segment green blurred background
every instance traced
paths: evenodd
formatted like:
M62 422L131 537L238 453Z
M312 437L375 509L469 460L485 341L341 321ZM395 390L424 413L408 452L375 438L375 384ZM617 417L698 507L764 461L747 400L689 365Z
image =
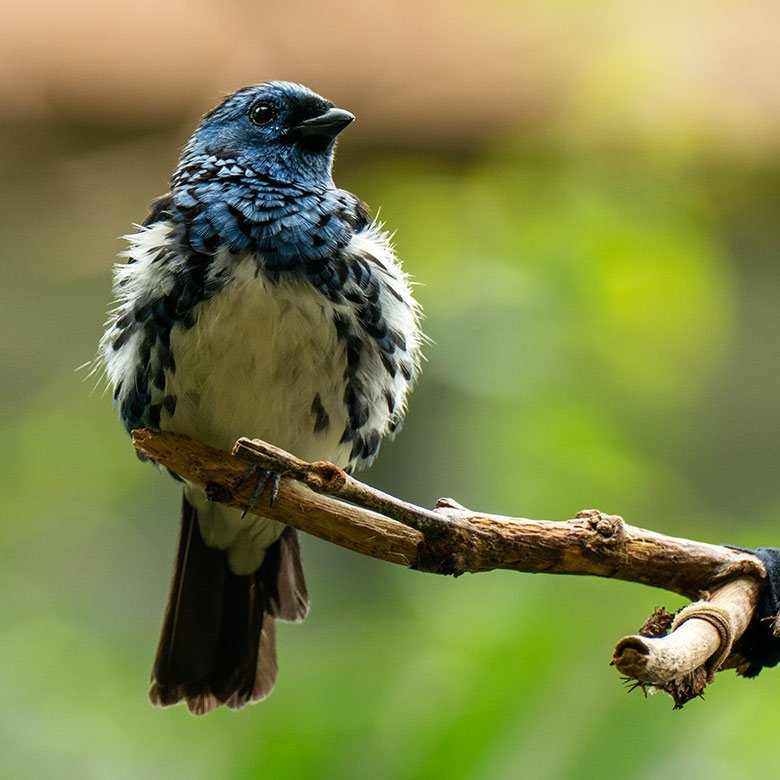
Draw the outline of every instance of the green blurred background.
M668 698L627 694L609 661L615 640L638 627L655 605L681 606L679 597L627 583L496 572L452 580L411 572L306 538L302 541L313 607L304 625L279 627L280 674L273 697L256 707L195 719L183 709L155 710L145 700L148 678L167 591L178 523L178 490L171 480L138 463L103 390L75 368L93 357L109 300L111 263L151 198L163 192L180 148L202 112L233 88L272 77L302 81L358 115L339 148L336 181L381 211L426 311L427 363L400 438L385 446L367 481L426 506L446 494L477 510L559 520L594 506L663 533L747 546L780 544L778 357L780 273L780 54L775 41L780 9L774 2L500 2L229 2L178 0L95 4L35 0L5 7L0 40L0 400L0 555L0 778L575 778L750 777L774 771L780 673L770 669L751 682L725 672L705 697L674 713Z

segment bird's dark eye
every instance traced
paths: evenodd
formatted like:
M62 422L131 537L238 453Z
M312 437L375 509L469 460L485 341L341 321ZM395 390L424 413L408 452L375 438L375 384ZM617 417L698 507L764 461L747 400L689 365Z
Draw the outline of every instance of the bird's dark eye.
M276 106L272 103L266 100L261 100L252 105L248 114L250 121L257 126L263 126L268 124L276 118L278 112Z

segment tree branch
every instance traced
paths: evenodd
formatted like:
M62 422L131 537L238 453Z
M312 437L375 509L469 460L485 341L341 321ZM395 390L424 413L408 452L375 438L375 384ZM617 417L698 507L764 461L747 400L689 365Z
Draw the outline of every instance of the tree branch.
M263 495L253 511L356 552L431 573L456 575L497 569L610 577L654 586L693 598L710 597L708 615L692 614L667 637L629 636L617 643L614 662L620 671L643 684L662 685L705 669L708 659L716 657L719 665L748 624L767 572L755 556L731 548L662 535L626 524L620 517L593 510L580 511L574 519L561 522L541 521L472 512L451 499L439 499L434 510L423 509L363 484L332 464L324 462L307 463L278 448L258 440L240 439L231 454L177 434L141 430L132 432L136 449L181 477L204 488L210 500L244 509L251 486L240 481L250 463L284 476L272 507ZM715 671L712 666L701 676L705 685Z

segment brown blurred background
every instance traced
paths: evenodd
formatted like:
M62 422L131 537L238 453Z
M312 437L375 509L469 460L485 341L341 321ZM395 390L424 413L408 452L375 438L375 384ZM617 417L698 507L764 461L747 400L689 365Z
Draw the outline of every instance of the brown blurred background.
M370 148L469 149L521 124L570 143L644 143L704 144L741 157L776 148L780 118L776 32L780 23L780 8L770 1L689 3L604 0L592 3L426 2L315 3L311 2L146 2L87 4L35 0L6 6L0 37L0 94L3 123L7 132L23 129L28 153L41 132L48 151L57 151L62 130L101 129L129 135L185 125L218 95L247 83L276 78L301 81L352 107L360 118L351 141ZM3 146L7 163L20 162L19 153Z

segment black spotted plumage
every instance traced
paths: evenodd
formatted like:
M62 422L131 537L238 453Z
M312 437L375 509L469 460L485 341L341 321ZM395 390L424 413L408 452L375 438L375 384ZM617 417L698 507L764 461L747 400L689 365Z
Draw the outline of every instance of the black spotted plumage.
M328 414L323 405L320 395L316 394L312 402L311 408L311 412L314 417L314 423L313 428L314 432L320 432L328 429L330 425L330 419Z

